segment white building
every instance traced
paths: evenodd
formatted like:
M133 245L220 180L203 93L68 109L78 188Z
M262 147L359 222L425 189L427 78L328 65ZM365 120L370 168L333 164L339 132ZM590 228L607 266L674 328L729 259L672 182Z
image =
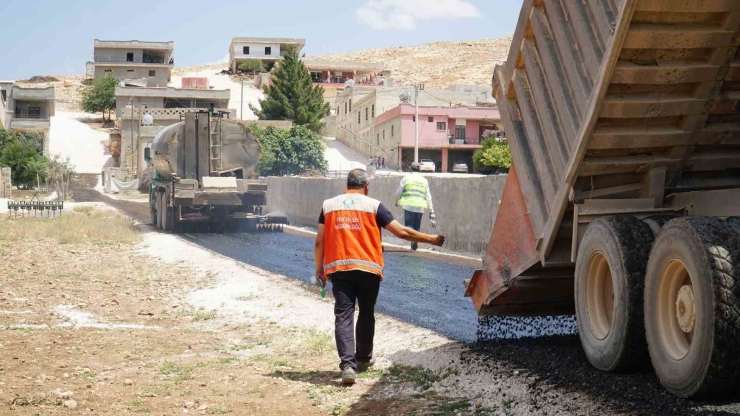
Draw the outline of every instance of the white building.
M249 59L256 59L260 60L268 71L274 64L282 59L289 46L293 46L299 54L305 45L305 39L279 38L234 37L232 40L229 51L229 66L233 72L236 72L237 67L242 62Z

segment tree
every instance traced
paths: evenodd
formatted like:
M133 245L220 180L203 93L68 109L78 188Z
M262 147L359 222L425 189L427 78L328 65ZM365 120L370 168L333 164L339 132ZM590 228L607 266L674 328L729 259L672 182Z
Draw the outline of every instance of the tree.
M260 73L265 71L264 67L261 61L256 59L247 59L239 64L238 69L239 69L245 72Z
M262 176L273 176L298 175L310 170L314 170L326 173L327 163L324 157L324 142L318 134L304 126L297 126L288 131L270 126L264 129L253 126L251 128L261 145L260 163L257 172Z
M253 112L262 120L290 120L296 125L306 127L318 133L324 126L322 119L330 114L330 105L324 102L324 89L318 85L314 85L308 71L303 63L299 58L295 49L291 46L284 55L283 59L272 71L273 85L267 85L263 87L265 99L259 101L261 109L249 104Z
M36 174L39 173L38 167L43 165L44 156L40 155L33 147L18 141L13 141L4 148L0 157L0 165L10 167L12 171L12 182L19 186L31 186L36 183L37 179Z
M46 176L46 180L52 183L60 201L65 201L68 192L70 179L74 172L74 167L70 162L70 158L62 159L60 156L56 155L49 161L49 168Z
M12 182L17 185L26 187L35 185L44 177L48 168L48 159L43 156L44 137L36 133L20 133L16 132L10 133L4 130L0 130L0 166L6 166L11 168L12 172Z
M477 150L473 156L474 167L477 172L484 173L496 173L507 172L511 165L512 161L508 143L505 139L500 141L493 137L490 137L483 140L482 144L482 148Z
M110 120L110 111L116 109L115 92L115 88L118 82L114 77L109 75L102 78L95 79L92 84L85 88L82 94L82 106L85 112L93 113L102 112L105 121L105 112L108 111L108 120Z

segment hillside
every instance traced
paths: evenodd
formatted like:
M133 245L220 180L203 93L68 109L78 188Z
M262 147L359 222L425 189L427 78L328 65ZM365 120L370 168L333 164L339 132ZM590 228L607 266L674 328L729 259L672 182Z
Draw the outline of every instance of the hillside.
M380 48L351 52L308 57L314 59L337 61L383 62L391 72L396 86L408 86L423 82L426 88L443 88L459 84L490 85L493 68L496 62L505 60L511 43L511 37L501 38L459 42L441 42L405 47ZM56 80L42 78L33 82L21 82L25 85L39 87L55 86L58 110L78 110L83 86L84 75L55 76ZM177 67L172 70L174 76L200 71L226 69L228 64L207 64L188 67Z
M415 46L376 49L309 57L315 59L340 61L383 62L392 73L391 75L396 85L404 86L422 83L428 88L445 88L452 85L463 84L490 85L495 62L506 60L511 42L511 37L459 42L440 42Z

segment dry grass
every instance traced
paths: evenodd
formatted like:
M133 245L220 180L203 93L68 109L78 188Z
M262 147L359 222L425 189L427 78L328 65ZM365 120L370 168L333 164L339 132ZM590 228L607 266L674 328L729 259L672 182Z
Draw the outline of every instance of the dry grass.
M69 244L90 243L100 245L123 244L134 244L141 240L140 232L135 226L132 220L114 211L96 211L89 207L75 207L72 213L60 216L54 219L44 218L23 218L0 221L0 241L19 241L29 239L52 238L60 244Z

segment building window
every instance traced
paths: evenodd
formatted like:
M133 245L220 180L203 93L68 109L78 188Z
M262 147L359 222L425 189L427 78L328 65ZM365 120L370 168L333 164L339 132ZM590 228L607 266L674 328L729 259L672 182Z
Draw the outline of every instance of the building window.
M41 108L39 107L29 107L28 112L28 118L33 119L40 119L41 117Z
M380 136L379 132L376 136L376 145L379 145L380 141Z
M7 101L7 92L6 90L2 90L1 92L0 90L0 94L2 97L3 102Z
M271 55L272 49L271 47L265 47L265 55Z
M149 77L156 77L156 70L149 70Z
M134 70L127 70L127 78L129 79L133 79L135 75L135 74Z
M375 105L372 105L372 110L371 114L372 118L375 118Z
M357 112L358 116L358 127L361 123L361 112L359 111Z
M458 140L465 140L466 136L466 126L456 126L455 129L455 139Z
M250 47L248 46L244 46L243 49L243 54L245 55L249 55L250 53Z
M382 133L383 135L383 139L385 139L385 131L384 129Z
M104 73L107 77L107 75L112 75L112 70L108 69L106 69L105 71L104 69Z
M392 124L391 129L391 137L394 137L394 127Z
M366 106L365 111L365 120L368 121L369 117L369 110Z
M434 123L434 118L432 117L428 117L428 122L432 123L433 121Z
M344 105L344 114L346 115L348 111L347 108L347 102L345 102Z
M134 62L134 53L130 52L127 53L126 61L129 62Z
M437 131L445 131L446 129L446 122L437 122Z
M349 99L349 110L351 113L352 109L352 99Z
M414 116L416 115L412 116L412 121L415 122L416 122L416 116Z

